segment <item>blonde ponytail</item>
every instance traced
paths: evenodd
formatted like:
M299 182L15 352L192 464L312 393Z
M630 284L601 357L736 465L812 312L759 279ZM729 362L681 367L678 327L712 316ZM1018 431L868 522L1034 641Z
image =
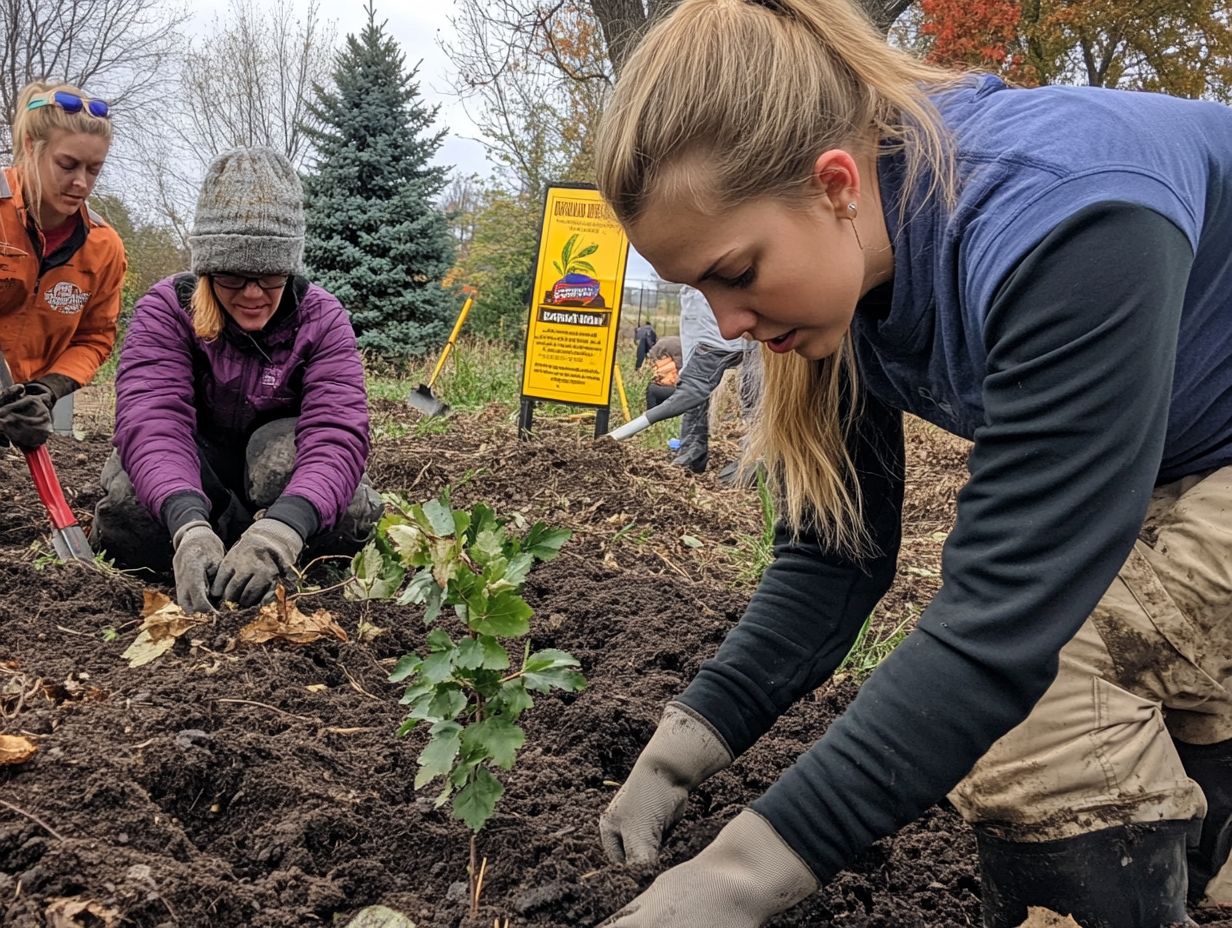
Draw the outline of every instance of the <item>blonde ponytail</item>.
M881 155L901 151L905 163L904 190L923 189L926 196L951 206L957 193L952 145L928 94L966 81L967 75L933 67L888 44L861 9L849 0L685 0L653 25L625 64L595 139L598 186L622 223L632 226L657 197L677 197L704 214L719 214L755 199L778 198L790 204L806 196L816 155L833 148L861 149L873 143ZM856 364L849 344L834 356L816 363L763 351L765 387L748 454L762 457L783 500L784 516L797 531L812 523L828 546L852 554L865 553L861 499L844 441L858 407L839 402L845 388L858 395ZM907 219L908 199L899 202L899 223Z

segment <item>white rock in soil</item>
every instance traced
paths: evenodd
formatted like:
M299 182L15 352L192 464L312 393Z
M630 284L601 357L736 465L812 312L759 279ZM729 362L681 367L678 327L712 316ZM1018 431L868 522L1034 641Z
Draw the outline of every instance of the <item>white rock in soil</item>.
M363 909L347 924L346 928L416 928L415 924L406 916L385 906L375 905Z

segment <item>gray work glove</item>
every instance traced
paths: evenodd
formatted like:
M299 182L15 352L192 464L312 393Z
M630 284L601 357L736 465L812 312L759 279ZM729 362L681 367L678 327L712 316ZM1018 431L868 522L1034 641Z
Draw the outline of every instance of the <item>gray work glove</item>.
M682 816L689 791L713 774L727 767L733 759L727 747L706 722L679 703L669 703L653 736L641 753L628 777L600 818L601 841L607 856L615 863L649 864L656 861L665 833Z
M173 567L178 604L185 613L206 613L215 611L209 595L210 585L223 559L225 551L223 543L207 521L197 520L180 527L175 533L172 540L174 550Z
M262 518L255 522L223 558L211 590L212 597L219 603L229 601L242 606L255 605L273 596L277 584L295 564L304 545L304 540L293 527L276 519Z
M0 432L13 444L25 449L32 450L44 444L53 433L51 409L56 400L51 390L38 382L23 384L15 384L0 393Z
M722 829L713 842L692 859L661 874L650 887L599 927L611 928L757 928L774 915L794 905L816 892L821 887L809 868L765 819L746 809Z

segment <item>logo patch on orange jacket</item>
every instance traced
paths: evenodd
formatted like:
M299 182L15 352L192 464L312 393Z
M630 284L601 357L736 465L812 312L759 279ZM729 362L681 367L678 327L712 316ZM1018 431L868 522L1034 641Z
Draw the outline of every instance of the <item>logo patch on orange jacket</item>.
M91 294L83 291L74 284L67 281L62 281L57 283L43 294L45 300L52 309L63 314L70 315L79 313L85 308Z

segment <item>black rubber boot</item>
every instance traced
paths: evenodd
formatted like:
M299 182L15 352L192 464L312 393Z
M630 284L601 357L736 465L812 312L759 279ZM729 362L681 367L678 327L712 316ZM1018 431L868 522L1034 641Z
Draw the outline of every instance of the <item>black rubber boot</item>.
M1203 896L1206 886L1227 860L1232 843L1232 739L1210 745L1196 745L1174 742L1187 775L1199 784L1207 800L1208 810L1202 824L1200 837L1196 846L1189 850L1189 899L1196 904Z
M1186 914L1186 837L1190 822L1167 821L1157 823L1116 826L1069 838L1040 842L1012 842L993 836L979 826L975 827L980 860L984 928L1016 928L1026 920L1028 906L1042 906L1064 916L1069 914L1083 928L1169 928L1191 924Z

